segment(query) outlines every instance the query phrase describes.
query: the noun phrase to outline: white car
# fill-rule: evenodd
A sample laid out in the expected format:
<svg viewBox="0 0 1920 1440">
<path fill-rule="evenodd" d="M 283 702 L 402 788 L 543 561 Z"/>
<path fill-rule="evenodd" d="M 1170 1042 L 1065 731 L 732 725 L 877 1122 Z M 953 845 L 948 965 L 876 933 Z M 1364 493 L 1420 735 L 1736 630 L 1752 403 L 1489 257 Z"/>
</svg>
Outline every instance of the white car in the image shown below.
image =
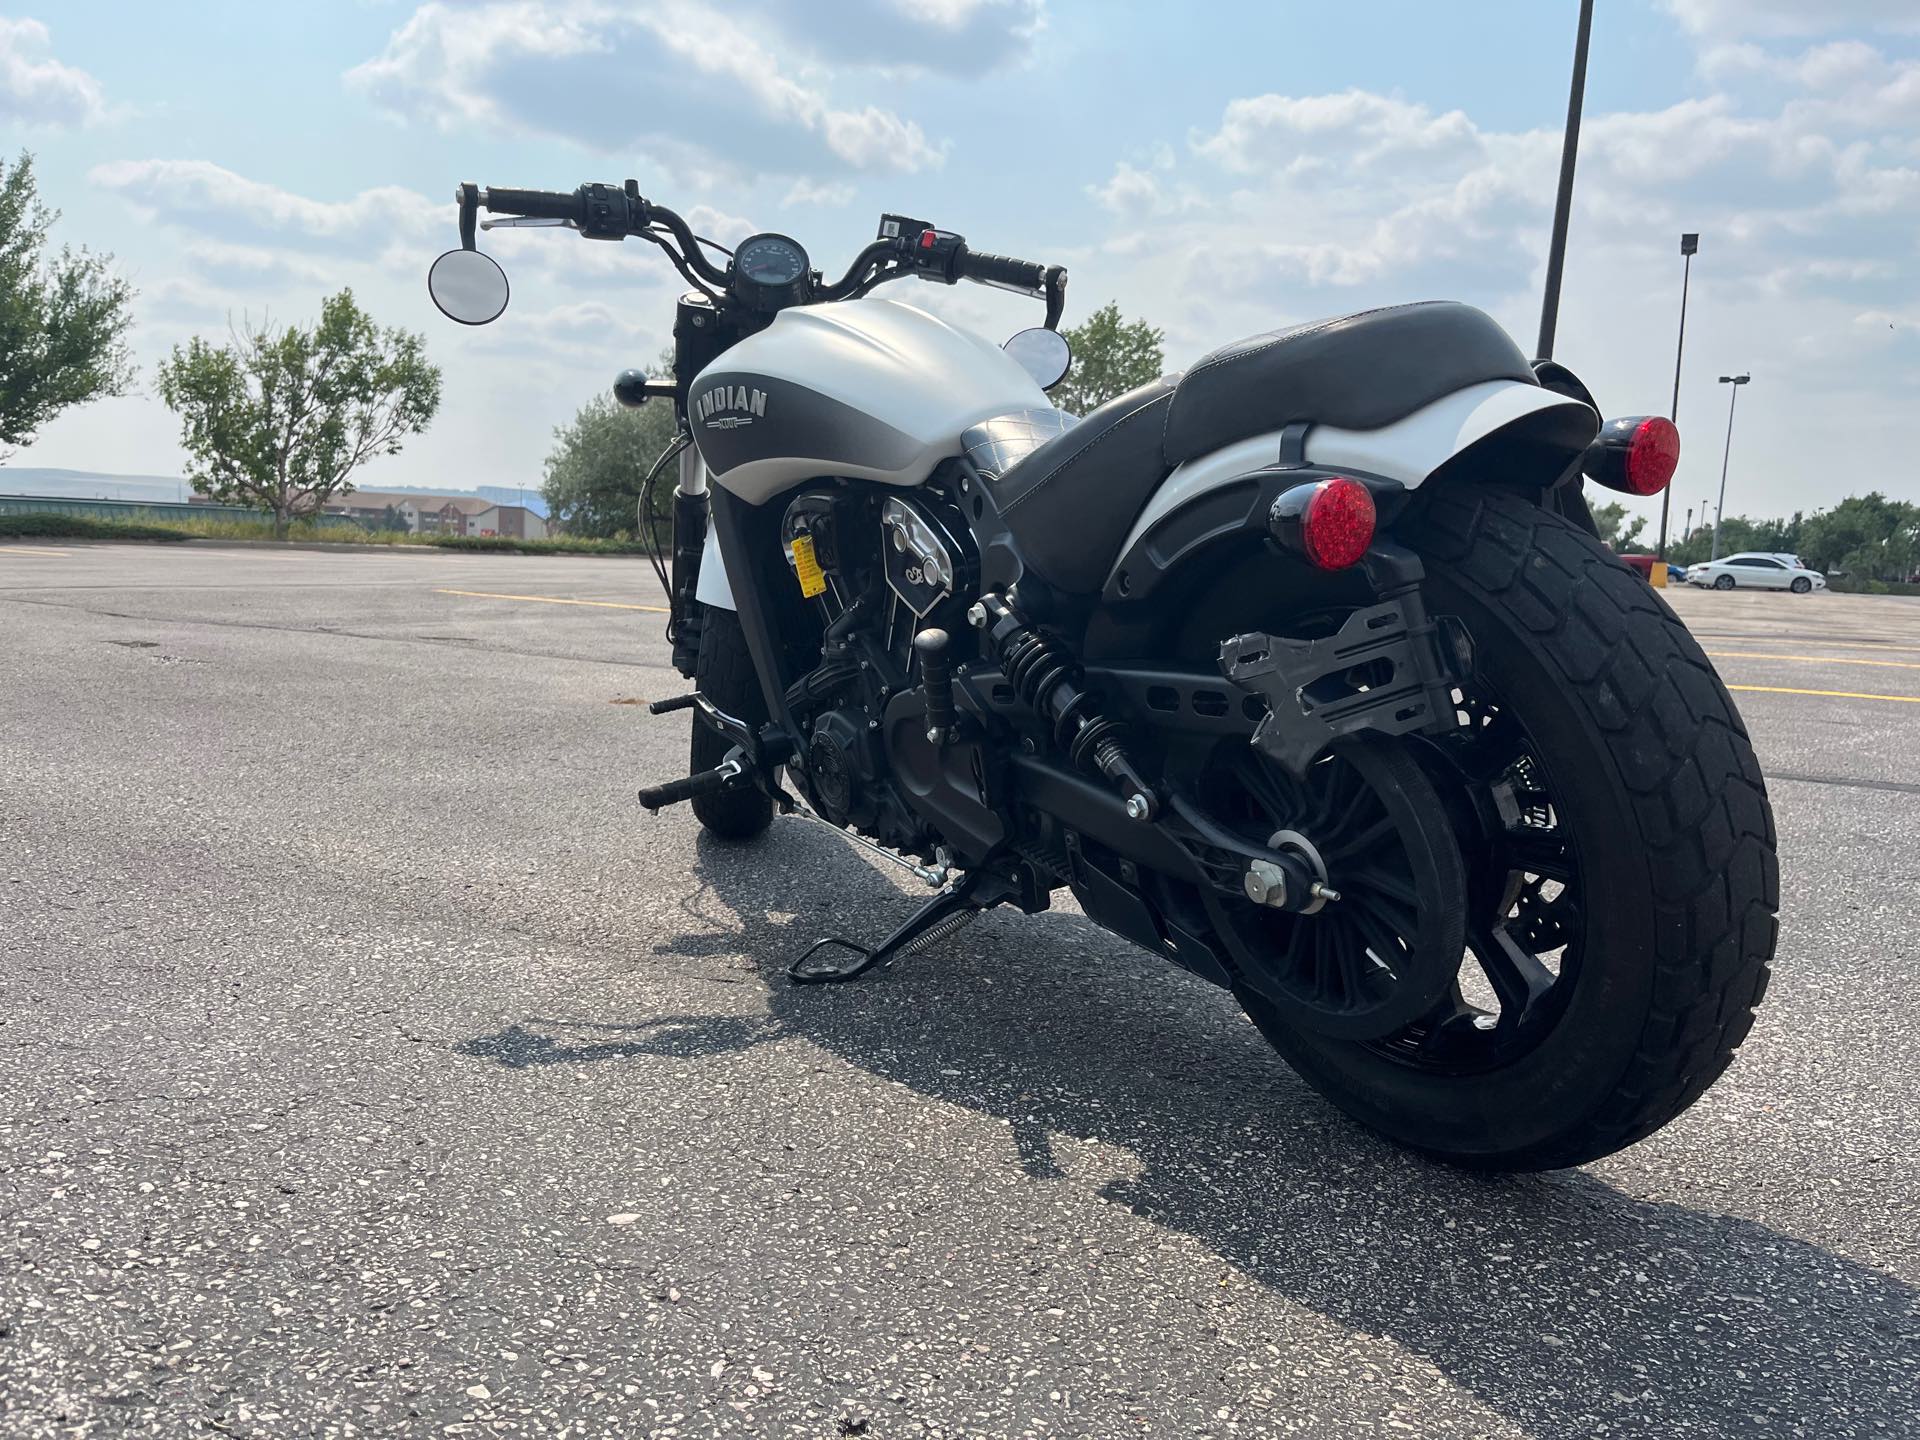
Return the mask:
<svg viewBox="0 0 1920 1440">
<path fill-rule="evenodd" d="M 1745 552 L 1688 567 L 1687 584 L 1724 590 L 1739 588 L 1785 589 L 1802 594 L 1827 588 L 1825 576 L 1802 565 L 1795 556 L 1775 553 Z"/>
</svg>

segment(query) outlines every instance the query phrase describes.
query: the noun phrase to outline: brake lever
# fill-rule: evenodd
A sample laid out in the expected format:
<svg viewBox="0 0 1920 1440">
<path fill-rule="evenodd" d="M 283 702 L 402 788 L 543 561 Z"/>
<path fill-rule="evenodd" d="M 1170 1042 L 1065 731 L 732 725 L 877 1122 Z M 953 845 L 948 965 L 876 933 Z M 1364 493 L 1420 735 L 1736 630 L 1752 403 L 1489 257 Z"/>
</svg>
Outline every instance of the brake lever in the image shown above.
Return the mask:
<svg viewBox="0 0 1920 1440">
<path fill-rule="evenodd" d="M 547 217 L 516 216 L 479 221 L 479 228 L 484 231 L 498 228 L 579 228 L 574 222 L 563 218 Z"/>
</svg>

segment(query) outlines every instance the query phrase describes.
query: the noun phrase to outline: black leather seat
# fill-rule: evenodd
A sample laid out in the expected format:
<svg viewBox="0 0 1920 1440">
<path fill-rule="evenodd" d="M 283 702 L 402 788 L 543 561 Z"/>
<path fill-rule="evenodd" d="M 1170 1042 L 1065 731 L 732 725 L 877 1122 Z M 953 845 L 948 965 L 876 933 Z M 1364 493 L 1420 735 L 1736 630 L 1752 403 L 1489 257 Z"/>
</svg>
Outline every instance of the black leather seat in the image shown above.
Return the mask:
<svg viewBox="0 0 1920 1440">
<path fill-rule="evenodd" d="M 1367 311 L 1252 337 L 1215 351 L 1183 374 L 1164 377 L 1105 404 L 1074 425 L 1058 411 L 1024 411 L 983 422 L 967 431 L 962 442 L 987 479 L 1031 569 L 1070 594 L 1097 592 L 1145 503 L 1172 467 L 1235 442 L 1304 422 L 1365 431 L 1387 425 L 1456 390 L 1494 379 L 1535 383 L 1524 354 L 1494 321 L 1476 308 L 1453 302 L 1428 302 Z"/>
<path fill-rule="evenodd" d="M 1252 337 L 1214 351 L 1185 373 L 1174 397 L 1162 444 L 1170 466 L 1248 438 L 1303 421 L 1359 431 L 1384 427 L 1446 395 L 1473 384 L 1499 379 L 1535 383 L 1527 358 L 1496 321 L 1477 309 L 1457 302 L 1424 302 L 1365 311 Z"/>
</svg>

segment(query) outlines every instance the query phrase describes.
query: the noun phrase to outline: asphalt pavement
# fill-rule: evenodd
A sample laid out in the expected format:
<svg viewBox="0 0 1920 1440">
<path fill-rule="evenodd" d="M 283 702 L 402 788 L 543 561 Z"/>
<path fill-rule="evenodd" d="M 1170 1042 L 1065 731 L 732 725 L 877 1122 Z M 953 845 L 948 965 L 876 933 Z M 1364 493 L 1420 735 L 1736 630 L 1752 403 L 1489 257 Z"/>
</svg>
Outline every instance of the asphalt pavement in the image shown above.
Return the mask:
<svg viewBox="0 0 1920 1440">
<path fill-rule="evenodd" d="M 33 543 L 0 545 L 0 1435 L 1092 1436 L 1905 1437 L 1920 1428 L 1920 601 L 1676 592 L 1675 603 L 1734 685 L 1767 773 L 1780 829 L 1784 912 L 1773 990 L 1733 1071 L 1677 1124 L 1623 1154 L 1574 1172 L 1477 1178 L 1404 1154 L 1346 1122 L 1275 1059 L 1230 999 L 1059 909 L 1036 918 L 994 913 L 938 950 L 857 987 L 789 988 L 780 968 L 820 933 L 880 934 L 918 898 L 890 872 L 797 820 L 738 851 L 705 841 L 686 812 L 640 813 L 634 787 L 683 772 L 687 721 L 637 703 L 680 692 L 648 568 L 630 560 Z"/>
</svg>

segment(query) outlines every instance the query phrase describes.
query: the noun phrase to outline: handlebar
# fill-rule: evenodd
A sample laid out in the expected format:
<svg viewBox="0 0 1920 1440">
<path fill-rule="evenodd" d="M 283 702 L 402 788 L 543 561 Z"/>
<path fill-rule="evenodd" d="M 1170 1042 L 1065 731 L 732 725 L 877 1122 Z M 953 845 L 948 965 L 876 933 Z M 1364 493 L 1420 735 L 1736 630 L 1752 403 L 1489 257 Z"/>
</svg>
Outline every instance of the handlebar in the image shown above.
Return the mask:
<svg viewBox="0 0 1920 1440">
<path fill-rule="evenodd" d="M 463 243 L 471 247 L 475 211 L 560 222 L 591 238 L 617 241 L 635 235 L 659 243 L 685 278 L 698 287 L 702 280 L 725 289 L 731 273 L 709 261 L 687 222 L 675 212 L 641 197 L 635 181 L 629 179 L 622 187 L 588 182 L 571 193 L 462 185 L 458 189 Z M 902 216 L 883 217 L 883 235 L 860 252 L 839 282 L 814 285 L 813 298 L 831 301 L 863 296 L 881 283 L 910 274 L 952 285 L 962 278 L 1046 300 L 1048 328 L 1056 327 L 1064 306 L 1065 269 L 969 249 L 963 237 Z"/>
</svg>

